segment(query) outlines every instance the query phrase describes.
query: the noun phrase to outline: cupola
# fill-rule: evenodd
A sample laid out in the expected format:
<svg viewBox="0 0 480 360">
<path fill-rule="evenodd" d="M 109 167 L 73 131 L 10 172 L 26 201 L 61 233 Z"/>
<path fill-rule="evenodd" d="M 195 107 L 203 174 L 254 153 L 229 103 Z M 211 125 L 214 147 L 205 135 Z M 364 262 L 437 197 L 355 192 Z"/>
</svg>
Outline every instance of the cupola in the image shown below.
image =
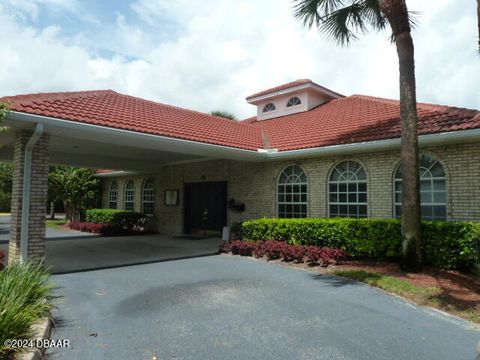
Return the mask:
<svg viewBox="0 0 480 360">
<path fill-rule="evenodd" d="M 257 106 L 257 120 L 264 120 L 271 119 L 287 115 L 308 111 L 333 99 L 344 97 L 343 96 L 319 85 L 308 79 L 300 79 L 250 95 L 246 99 L 248 103 Z"/>
</svg>

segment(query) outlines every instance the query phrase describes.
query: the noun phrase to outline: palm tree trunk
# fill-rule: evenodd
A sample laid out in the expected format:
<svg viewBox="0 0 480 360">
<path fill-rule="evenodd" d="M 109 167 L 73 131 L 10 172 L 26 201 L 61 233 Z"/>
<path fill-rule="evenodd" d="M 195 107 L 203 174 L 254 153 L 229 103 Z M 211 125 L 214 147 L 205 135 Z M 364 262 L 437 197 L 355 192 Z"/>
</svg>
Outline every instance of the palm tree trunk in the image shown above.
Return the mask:
<svg viewBox="0 0 480 360">
<path fill-rule="evenodd" d="M 402 254 L 401 265 L 404 270 L 417 272 L 422 269 L 422 254 L 421 237 L 419 177 L 417 124 L 416 89 L 414 55 L 414 48 L 406 3 L 405 0 L 380 0 L 379 3 L 382 11 L 388 19 L 393 31 L 399 61 L 400 83 L 400 111 L 402 135 L 401 139 L 402 187 L 402 216 L 401 220 L 402 242 Z"/>
</svg>

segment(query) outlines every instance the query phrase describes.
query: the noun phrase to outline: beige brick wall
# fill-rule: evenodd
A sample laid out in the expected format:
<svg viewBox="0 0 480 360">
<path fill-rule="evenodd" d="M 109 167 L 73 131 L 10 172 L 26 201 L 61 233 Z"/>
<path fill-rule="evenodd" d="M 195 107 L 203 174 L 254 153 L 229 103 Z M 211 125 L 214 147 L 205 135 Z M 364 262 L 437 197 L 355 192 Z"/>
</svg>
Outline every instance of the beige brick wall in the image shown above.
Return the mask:
<svg viewBox="0 0 480 360">
<path fill-rule="evenodd" d="M 48 135 L 43 135 L 36 144 L 33 150 L 32 162 L 30 210 L 29 225 L 29 239 L 28 256 L 32 258 L 42 258 L 45 254 L 45 222 L 48 182 L 49 158 L 49 150 L 48 152 L 49 139 Z M 14 171 L 12 191 L 11 216 L 10 238 L 9 245 L 9 263 L 16 261 L 20 258 L 21 216 L 22 207 L 23 173 L 25 146 L 32 133 L 23 131 L 15 134 L 14 155 Z"/>
<path fill-rule="evenodd" d="M 359 162 L 365 168 L 368 178 L 368 217 L 388 218 L 393 216 L 393 176 L 400 159 L 399 151 L 368 153 L 345 156 L 312 158 L 295 161 L 273 161 L 257 163 L 223 160 L 207 161 L 188 164 L 166 166 L 160 173 L 154 175 L 156 180 L 156 215 L 159 231 L 166 233 L 181 233 L 183 229 L 183 210 L 184 183 L 207 181 L 228 181 L 228 197 L 246 204 L 246 212 L 228 212 L 229 223 L 255 218 L 276 216 L 276 185 L 278 176 L 287 165 L 296 164 L 302 167 L 308 176 L 309 187 L 308 204 L 308 213 L 310 217 L 328 217 L 327 191 L 328 177 L 334 166 L 343 160 L 353 160 Z M 447 176 L 448 203 L 447 208 L 449 219 L 480 221 L 480 146 L 476 144 L 463 144 L 459 145 L 427 148 L 420 151 L 433 154 L 444 166 Z M 141 211 L 141 189 L 143 181 L 152 174 L 118 178 L 119 186 L 119 208 L 123 208 L 123 193 L 126 181 L 130 178 L 134 179 L 137 189 L 136 210 Z M 168 189 L 178 189 L 180 193 L 180 204 L 176 206 L 164 206 L 164 192 Z M 104 192 L 104 206 L 108 206 L 108 193 Z M 108 189 L 112 179 L 106 179 L 104 188 Z"/>
</svg>

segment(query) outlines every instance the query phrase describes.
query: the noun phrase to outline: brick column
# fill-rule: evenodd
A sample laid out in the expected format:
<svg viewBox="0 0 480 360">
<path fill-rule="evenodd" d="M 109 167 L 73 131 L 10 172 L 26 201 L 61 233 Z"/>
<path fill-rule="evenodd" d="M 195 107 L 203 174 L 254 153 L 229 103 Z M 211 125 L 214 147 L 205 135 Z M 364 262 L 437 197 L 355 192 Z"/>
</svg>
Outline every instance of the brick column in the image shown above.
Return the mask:
<svg viewBox="0 0 480 360">
<path fill-rule="evenodd" d="M 37 142 L 33 149 L 32 158 L 31 188 L 28 245 L 28 257 L 34 259 L 41 259 L 45 254 L 45 234 L 46 206 L 48 191 L 49 151 L 49 138 L 47 134 L 43 134 Z M 25 131 L 20 131 L 15 134 L 14 153 L 14 167 L 11 208 L 11 219 L 8 263 L 10 264 L 20 259 L 21 224 L 22 212 L 23 182 L 24 161 L 25 153 L 25 146 L 33 132 Z"/>
</svg>

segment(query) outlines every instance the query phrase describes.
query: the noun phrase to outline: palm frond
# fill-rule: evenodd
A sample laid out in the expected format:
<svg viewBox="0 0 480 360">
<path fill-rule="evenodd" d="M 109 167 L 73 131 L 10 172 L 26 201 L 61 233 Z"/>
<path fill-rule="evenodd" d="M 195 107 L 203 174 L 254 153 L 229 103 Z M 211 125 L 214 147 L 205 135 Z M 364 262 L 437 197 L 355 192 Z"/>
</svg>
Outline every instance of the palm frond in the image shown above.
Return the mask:
<svg viewBox="0 0 480 360">
<path fill-rule="evenodd" d="M 357 39 L 357 34 L 366 32 L 370 26 L 377 30 L 381 30 L 385 28 L 387 21 L 380 10 L 377 0 L 294 0 L 295 4 L 294 9 L 294 15 L 298 18 L 302 20 L 304 24 L 310 27 L 314 25 L 329 38 L 343 45 L 348 45 L 351 40 Z"/>
</svg>

